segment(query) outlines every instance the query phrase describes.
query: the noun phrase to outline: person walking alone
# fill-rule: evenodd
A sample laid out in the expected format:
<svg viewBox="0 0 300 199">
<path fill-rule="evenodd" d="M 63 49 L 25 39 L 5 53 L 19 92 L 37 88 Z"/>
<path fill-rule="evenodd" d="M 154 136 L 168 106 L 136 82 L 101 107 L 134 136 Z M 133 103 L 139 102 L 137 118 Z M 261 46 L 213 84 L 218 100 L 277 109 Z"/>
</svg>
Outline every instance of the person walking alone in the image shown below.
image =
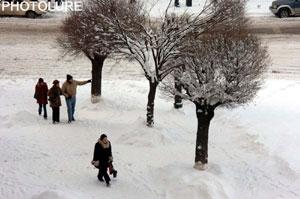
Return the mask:
<svg viewBox="0 0 300 199">
<path fill-rule="evenodd" d="M 67 78 L 65 82 L 63 83 L 62 88 L 62 92 L 66 99 L 67 110 L 68 112 L 68 122 L 70 123 L 75 120 L 74 116 L 76 103 L 76 98 L 77 86 L 80 85 L 84 85 L 88 83 L 91 83 L 91 80 L 83 81 L 79 81 L 75 80 L 74 81 L 72 76 L 68 74 L 66 77 Z"/>
<path fill-rule="evenodd" d="M 49 98 L 50 106 L 52 109 L 52 118 L 53 124 L 61 122 L 60 121 L 60 112 L 61 100 L 60 95 L 62 95 L 62 91 L 59 85 L 59 81 L 58 80 L 54 80 L 53 82 L 53 86 L 50 89 L 48 93 Z"/>
<path fill-rule="evenodd" d="M 96 144 L 95 145 L 94 150 L 93 161 L 90 163 L 93 165 L 97 168 L 99 169 L 98 176 L 98 180 L 102 182 L 105 180 L 107 186 L 110 186 L 110 178 L 107 172 L 107 170 L 112 164 L 113 159 L 112 154 L 112 150 L 110 141 L 108 140 L 106 135 L 104 134 L 103 133 L 100 137 L 100 138 Z M 118 176 L 117 175 L 117 171 L 115 169 L 113 172 L 114 177 Z M 103 179 L 104 176 L 104 180 Z"/>
<path fill-rule="evenodd" d="M 47 107 L 46 107 L 48 103 L 47 96 L 48 91 L 48 87 L 46 83 L 44 82 L 43 78 L 39 78 L 38 82 L 35 87 L 35 90 L 34 97 L 39 105 L 38 112 L 39 115 L 42 115 L 42 109 L 44 114 L 44 119 L 47 119 Z"/>
</svg>

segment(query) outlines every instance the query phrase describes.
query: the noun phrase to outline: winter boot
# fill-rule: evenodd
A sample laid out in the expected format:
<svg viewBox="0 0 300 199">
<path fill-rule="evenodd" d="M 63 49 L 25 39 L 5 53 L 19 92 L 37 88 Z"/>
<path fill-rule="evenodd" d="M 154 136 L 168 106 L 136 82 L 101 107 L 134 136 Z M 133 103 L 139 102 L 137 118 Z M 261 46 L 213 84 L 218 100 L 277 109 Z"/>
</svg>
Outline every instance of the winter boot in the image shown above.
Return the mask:
<svg viewBox="0 0 300 199">
<path fill-rule="evenodd" d="M 104 182 L 103 178 L 99 176 L 97 176 L 97 177 L 100 182 Z"/>
</svg>

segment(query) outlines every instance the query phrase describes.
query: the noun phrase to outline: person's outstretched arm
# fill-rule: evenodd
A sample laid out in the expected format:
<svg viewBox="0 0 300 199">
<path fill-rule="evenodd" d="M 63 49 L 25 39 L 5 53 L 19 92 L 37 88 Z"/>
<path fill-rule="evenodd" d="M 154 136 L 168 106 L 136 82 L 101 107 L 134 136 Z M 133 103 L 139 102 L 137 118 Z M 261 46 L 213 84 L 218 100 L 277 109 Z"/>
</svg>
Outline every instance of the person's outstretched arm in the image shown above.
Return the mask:
<svg viewBox="0 0 300 199">
<path fill-rule="evenodd" d="M 72 80 L 75 81 L 76 84 L 79 85 L 84 85 L 88 83 L 91 83 L 91 80 L 83 81 Z"/>
</svg>

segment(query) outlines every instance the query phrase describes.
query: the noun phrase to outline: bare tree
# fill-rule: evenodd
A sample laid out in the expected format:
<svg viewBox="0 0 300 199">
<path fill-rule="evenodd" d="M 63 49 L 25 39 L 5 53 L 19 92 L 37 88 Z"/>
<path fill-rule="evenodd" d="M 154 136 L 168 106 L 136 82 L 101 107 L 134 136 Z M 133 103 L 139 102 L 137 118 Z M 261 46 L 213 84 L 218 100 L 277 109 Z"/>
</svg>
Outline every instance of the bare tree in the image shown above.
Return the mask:
<svg viewBox="0 0 300 199">
<path fill-rule="evenodd" d="M 104 61 L 122 45 L 122 40 L 120 40 L 114 29 L 106 19 L 117 16 L 121 20 L 123 24 L 127 24 L 131 23 L 130 17 L 125 17 L 134 14 L 130 9 L 123 9 L 122 5 L 118 4 L 113 1 L 92 0 L 83 5 L 83 10 L 79 12 L 70 12 L 68 17 L 64 20 L 62 28 L 61 27 L 62 34 L 58 39 L 59 45 L 64 49 L 66 54 L 70 54 L 76 56 L 83 53 L 87 57 L 88 57 L 92 64 L 92 84 L 91 93 L 93 102 L 97 102 L 99 97 L 101 96 L 102 72 Z"/>
<path fill-rule="evenodd" d="M 71 13 L 70 17 L 65 20 L 63 28 L 64 36 L 60 41 L 61 45 L 69 52 L 76 54 L 83 53 L 90 58 L 96 69 L 92 72 L 97 74 L 97 66 L 102 70 L 103 62 L 110 53 L 116 53 L 124 55 L 129 58 L 137 61 L 142 68 L 149 83 L 149 88 L 147 108 L 147 125 L 152 126 L 154 122 L 154 104 L 157 87 L 162 80 L 176 68 L 182 67 L 182 63 L 177 60 L 182 56 L 182 49 L 184 49 L 188 38 L 196 38 L 213 28 L 224 21 L 230 21 L 235 18 L 231 14 L 236 8 L 237 2 L 244 0 L 227 0 L 209 1 L 197 15 L 185 14 L 178 16 L 175 14 L 170 15 L 168 10 L 173 0 L 170 0 L 169 5 L 161 19 L 154 19 L 149 15 L 149 11 L 145 11 L 142 4 L 138 1 L 132 2 L 121 0 L 92 0 L 82 13 Z M 99 62 L 97 58 L 101 57 Z M 95 75 L 95 79 L 99 76 Z"/>
<path fill-rule="evenodd" d="M 173 0 L 171 0 L 168 7 L 165 12 L 164 16 L 160 20 L 151 18 L 148 13 L 150 12 L 139 9 L 140 11 L 139 16 L 143 16 L 145 20 L 139 20 L 133 23 L 129 26 L 123 23 L 120 18 L 111 19 L 111 24 L 116 27 L 116 31 L 120 34 L 120 37 L 124 44 L 120 50 L 120 52 L 137 61 L 142 68 L 149 83 L 149 88 L 147 108 L 147 125 L 152 126 L 154 122 L 154 104 L 157 87 L 162 80 L 171 72 L 176 68 L 181 66 L 177 59 L 182 56 L 180 50 L 183 46 L 187 37 L 191 35 L 199 35 L 225 20 L 229 18 L 230 14 L 235 8 L 236 4 L 239 0 L 219 0 L 217 4 L 215 1 L 207 3 L 201 11 L 195 15 L 184 14 L 179 16 L 175 14 L 170 15 L 168 10 Z M 132 24 L 136 25 L 139 31 L 132 31 Z M 140 8 L 140 5 L 137 1 L 134 5 Z"/>
<path fill-rule="evenodd" d="M 184 50 L 181 61 L 185 67 L 181 74 L 173 72 L 167 79 L 162 88 L 167 94 L 176 95 L 181 95 L 181 97 L 194 103 L 196 108 L 196 114 L 198 122 L 197 136 L 195 154 L 195 168 L 200 170 L 204 169 L 208 161 L 208 139 L 210 122 L 214 116 L 215 109 L 220 106 L 231 107 L 249 102 L 255 97 L 261 85 L 268 61 L 268 57 L 266 49 L 261 44 L 259 38 L 253 35 L 247 28 L 247 20 L 241 16 L 238 20 L 233 23 L 226 21 L 220 26 L 207 32 L 196 40 L 189 40 L 190 44 Z M 178 82 L 179 81 L 183 88 L 184 92 L 179 94 L 173 86 L 174 75 Z M 239 9 L 244 9 L 243 3 Z M 241 10 L 240 14 L 244 14 Z"/>
</svg>

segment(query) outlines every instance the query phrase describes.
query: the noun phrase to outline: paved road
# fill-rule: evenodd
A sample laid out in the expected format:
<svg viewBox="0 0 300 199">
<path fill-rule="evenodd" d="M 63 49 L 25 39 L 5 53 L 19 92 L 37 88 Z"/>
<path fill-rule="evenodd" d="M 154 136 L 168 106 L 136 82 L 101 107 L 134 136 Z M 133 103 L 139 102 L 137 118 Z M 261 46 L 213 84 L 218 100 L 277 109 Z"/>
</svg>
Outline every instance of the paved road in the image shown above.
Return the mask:
<svg viewBox="0 0 300 199">
<path fill-rule="evenodd" d="M 59 31 L 59 27 L 61 26 L 62 22 L 62 18 L 55 17 L 51 18 L 48 17 L 46 18 L 30 19 L 18 17 L 1 17 L 0 20 L 0 34 L 7 33 L 12 33 L 19 34 L 17 33 L 23 34 L 42 33 L 49 34 L 58 33 Z"/>
<path fill-rule="evenodd" d="M 44 17 L 37 19 L 16 18 L 10 17 L 12 18 L 0 18 L 0 33 L 6 32 L 12 32 L 17 33 L 15 32 L 29 33 L 31 32 L 48 34 L 59 33 L 59 27 L 61 26 L 63 17 L 62 15 L 54 16 L 48 15 Z M 254 33 L 263 34 L 300 34 L 300 17 L 293 17 L 286 19 L 281 19 L 271 16 L 266 17 L 255 17 L 251 18 L 251 26 Z"/>
<path fill-rule="evenodd" d="M 251 25 L 253 32 L 260 34 L 300 34 L 300 17 L 293 17 L 285 19 L 282 19 L 269 16 L 271 17 L 257 17 L 251 18 Z"/>
<path fill-rule="evenodd" d="M 59 28 L 62 23 L 62 16 L 57 16 L 55 17 L 47 17 L 39 19 L 13 18 L 0 18 L 0 48 L 5 59 L 8 59 L 6 63 L 10 63 L 14 66 L 25 67 L 24 64 L 31 64 L 24 61 L 19 63 L 17 59 L 11 62 L 11 54 L 16 48 L 20 48 L 27 52 L 32 52 L 35 56 L 36 52 L 33 48 L 38 48 L 41 55 L 35 57 L 39 59 L 43 58 L 43 62 L 49 62 L 48 65 L 53 65 L 57 64 L 57 61 L 50 59 L 45 59 L 50 50 L 54 56 L 52 57 L 59 57 L 58 45 L 54 42 L 59 34 Z M 300 50 L 300 17 L 297 18 L 281 19 L 273 17 L 257 17 L 251 19 L 251 25 L 253 32 L 260 34 L 264 43 L 269 49 L 269 53 L 272 61 L 272 65 L 269 69 L 269 76 L 276 78 L 293 79 L 300 80 L 300 58 L 299 54 Z M 61 61 L 60 64 L 69 65 L 75 64 L 71 60 L 71 58 L 67 61 Z M 85 60 L 81 60 L 80 64 L 87 64 Z M 136 75 L 136 71 L 131 71 L 132 75 Z M 114 71 L 114 74 L 121 71 Z M 0 70 L 0 74 L 5 73 Z M 21 45 L 21 47 L 17 47 L 16 45 Z M 88 70 L 86 74 L 90 74 Z M 45 53 L 42 49 L 45 49 Z"/>
</svg>

